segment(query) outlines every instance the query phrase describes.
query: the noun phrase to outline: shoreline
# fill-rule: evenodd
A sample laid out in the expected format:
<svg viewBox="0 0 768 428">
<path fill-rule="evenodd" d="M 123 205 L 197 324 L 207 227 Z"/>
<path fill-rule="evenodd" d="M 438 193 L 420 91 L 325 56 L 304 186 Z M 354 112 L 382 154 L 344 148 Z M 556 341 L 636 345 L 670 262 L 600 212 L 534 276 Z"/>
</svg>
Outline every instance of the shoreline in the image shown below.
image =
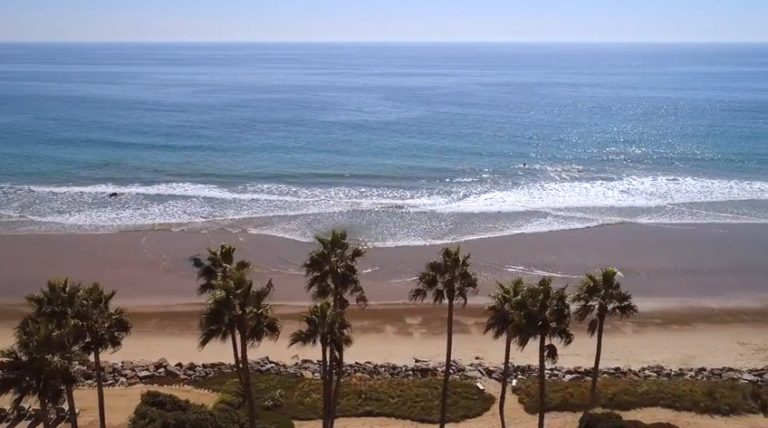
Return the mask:
<svg viewBox="0 0 768 428">
<path fill-rule="evenodd" d="M 479 275 L 481 290 L 474 303 L 483 302 L 482 297 L 492 290 L 496 281 L 508 280 L 518 275 L 533 279 L 543 275 L 553 275 L 556 285 L 577 284 L 585 273 L 606 265 L 616 266 L 625 275 L 621 283 L 639 300 L 653 307 L 667 307 L 707 301 L 714 305 L 753 306 L 756 299 L 768 304 L 768 263 L 768 224 L 711 223 L 667 225 L 621 224 L 569 230 L 518 234 L 464 241 L 457 244 L 472 255 L 472 267 Z M 18 302 L 23 296 L 40 288 L 49 278 L 65 276 L 85 283 L 97 281 L 117 291 L 120 304 L 181 304 L 198 301 L 194 291 L 196 280 L 189 258 L 221 243 L 230 243 L 238 248 L 237 257 L 251 261 L 254 266 L 253 280 L 261 283 L 272 277 L 276 286 L 274 301 L 284 304 L 303 303 L 309 300 L 303 290 L 305 281 L 301 264 L 315 244 L 273 236 L 213 230 L 206 232 L 139 231 L 91 234 L 0 234 L 0 282 L 6 284 L 3 299 Z M 360 265 L 361 279 L 371 302 L 401 303 L 407 300 L 407 292 L 424 264 L 435 257 L 442 245 L 369 248 Z"/>
</svg>

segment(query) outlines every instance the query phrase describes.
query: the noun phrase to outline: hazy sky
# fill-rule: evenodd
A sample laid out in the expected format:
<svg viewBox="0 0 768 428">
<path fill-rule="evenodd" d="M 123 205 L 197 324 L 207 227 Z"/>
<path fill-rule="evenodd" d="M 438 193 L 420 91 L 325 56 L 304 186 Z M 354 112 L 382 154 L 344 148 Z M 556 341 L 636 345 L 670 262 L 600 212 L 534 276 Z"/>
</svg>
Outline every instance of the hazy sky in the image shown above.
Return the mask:
<svg viewBox="0 0 768 428">
<path fill-rule="evenodd" d="M 9 41 L 698 41 L 768 41 L 768 0 L 0 0 L 0 40 Z"/>
</svg>

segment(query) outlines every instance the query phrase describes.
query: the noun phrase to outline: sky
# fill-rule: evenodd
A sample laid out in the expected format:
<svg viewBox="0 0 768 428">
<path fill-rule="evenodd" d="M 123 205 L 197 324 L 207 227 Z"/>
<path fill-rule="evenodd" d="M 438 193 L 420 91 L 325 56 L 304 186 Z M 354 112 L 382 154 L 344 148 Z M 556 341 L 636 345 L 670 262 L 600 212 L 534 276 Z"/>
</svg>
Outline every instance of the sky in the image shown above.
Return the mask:
<svg viewBox="0 0 768 428">
<path fill-rule="evenodd" d="M 363 41 L 422 41 L 619 42 L 768 42 L 768 0 L 0 0 L 0 41 Z"/>
</svg>

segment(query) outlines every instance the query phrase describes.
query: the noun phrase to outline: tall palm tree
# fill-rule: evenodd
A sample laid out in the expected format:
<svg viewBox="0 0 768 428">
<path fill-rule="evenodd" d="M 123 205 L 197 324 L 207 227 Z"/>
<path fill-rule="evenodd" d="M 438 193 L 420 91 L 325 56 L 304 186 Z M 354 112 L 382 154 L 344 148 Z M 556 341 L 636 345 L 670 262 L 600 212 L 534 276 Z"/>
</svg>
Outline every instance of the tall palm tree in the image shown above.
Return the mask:
<svg viewBox="0 0 768 428">
<path fill-rule="evenodd" d="M 79 283 L 71 284 L 67 278 L 61 280 L 49 280 L 47 286 L 37 293 L 26 297 L 27 302 L 31 305 L 33 319 L 49 323 L 58 338 L 57 345 L 59 349 L 50 351 L 58 357 L 59 374 L 65 388 L 67 403 L 70 410 L 70 423 L 73 428 L 78 428 L 77 414 L 73 390 L 76 386 L 77 378 L 75 371 L 77 365 L 84 362 L 85 357 L 80 348 L 84 339 L 84 332 L 79 323 L 77 310 L 81 302 L 82 289 Z"/>
<path fill-rule="evenodd" d="M 198 271 L 197 276 L 200 283 L 197 290 L 199 295 L 206 295 L 218 290 L 227 290 L 232 291 L 231 282 L 235 276 L 246 274 L 250 271 L 251 264 L 245 260 L 235 261 L 234 255 L 237 248 L 222 243 L 217 249 L 207 249 L 207 255 L 205 259 L 198 257 L 192 257 L 192 264 Z M 225 311 L 218 314 L 212 314 L 205 313 L 201 319 L 199 345 L 202 348 L 215 339 L 224 342 L 231 341 L 234 363 L 239 377 L 241 375 L 240 354 L 234 321 L 227 317 L 233 312 Z M 230 300 L 234 301 L 234 295 L 220 297 L 226 297 Z"/>
<path fill-rule="evenodd" d="M 505 344 L 501 391 L 499 399 L 499 415 L 502 428 L 506 427 L 504 410 L 509 374 L 510 353 L 512 342 L 518 338 L 520 333 L 522 318 L 520 313 L 516 311 L 517 300 L 524 293 L 525 285 L 522 278 L 517 277 L 508 284 L 498 283 L 497 292 L 490 295 L 491 302 L 486 308 L 487 318 L 484 333 L 492 333 L 494 339 L 505 338 Z"/>
<path fill-rule="evenodd" d="M 605 321 L 609 318 L 629 319 L 638 313 L 638 308 L 632 301 L 631 294 L 621 289 L 621 285 L 617 279 L 620 275 L 619 271 L 611 266 L 601 270 L 597 275 L 590 273 L 586 274 L 576 293 L 572 298 L 572 302 L 576 307 L 574 314 L 578 322 L 584 322 L 587 318 L 592 317 L 588 324 L 588 333 L 590 337 L 597 334 L 597 341 L 590 392 L 590 400 L 585 412 L 594 408 L 597 402 L 597 387 Z"/>
<path fill-rule="evenodd" d="M 94 283 L 82 289 L 82 297 L 77 309 L 77 319 L 84 333 L 84 339 L 82 343 L 82 350 L 88 354 L 93 355 L 96 374 L 97 393 L 99 416 L 99 427 L 105 428 L 106 426 L 101 359 L 101 354 L 108 351 L 114 352 L 120 348 L 124 339 L 131 333 L 132 325 L 124 309 L 119 307 L 113 308 L 111 303 L 116 291 L 105 291 L 100 284 Z"/>
<path fill-rule="evenodd" d="M 298 344 L 304 346 L 314 346 L 319 343 L 321 347 L 321 377 L 323 389 L 323 428 L 327 428 L 331 424 L 329 407 L 332 394 L 329 373 L 329 348 L 335 348 L 337 352 L 341 349 L 351 346 L 352 342 L 350 331 L 351 326 L 342 313 L 333 311 L 330 302 L 325 301 L 311 307 L 308 312 L 302 315 L 302 321 L 306 327 L 292 333 L 290 338 L 289 347 Z"/>
<path fill-rule="evenodd" d="M 42 423 L 45 428 L 53 427 L 50 417 L 51 407 L 57 405 L 63 400 L 65 388 L 61 376 L 61 364 L 59 352 L 61 348 L 61 339 L 53 325 L 31 317 L 25 317 L 15 331 L 16 343 L 11 347 L 0 351 L 0 395 L 13 394 L 12 408 L 17 408 L 27 397 L 36 397 L 42 413 Z"/>
<path fill-rule="evenodd" d="M 243 391 L 246 401 L 250 428 L 256 428 L 256 411 L 252 388 L 249 365 L 248 348 L 266 339 L 275 340 L 279 338 L 281 327 L 279 319 L 275 316 L 272 306 L 268 303 L 268 299 L 273 289 L 273 285 L 271 279 L 264 287 L 254 288 L 252 281 L 246 278 L 244 272 L 233 277 L 232 283 L 235 290 L 235 312 L 233 316 L 240 342 L 241 378 L 243 382 Z M 227 293 L 225 291 L 216 293 L 210 297 L 212 299 Z M 213 301 L 208 305 L 214 305 Z"/>
<path fill-rule="evenodd" d="M 357 262 L 364 254 L 364 250 L 349 243 L 346 231 L 333 230 L 329 237 L 317 236 L 316 238 L 319 248 L 311 252 L 307 260 L 303 265 L 308 282 L 306 288 L 312 295 L 313 300 L 317 302 L 330 301 L 332 312 L 339 312 L 339 317 L 343 317 L 346 310 L 350 305 L 348 297 L 352 297 L 359 306 L 365 307 L 367 303 L 367 298 L 358 277 Z M 329 412 L 330 428 L 334 425 L 336 410 L 344 367 L 344 347 L 337 348 L 331 347 L 329 351 L 329 363 L 332 368 L 328 374 L 331 382 L 334 386 L 330 400 Z"/>
<path fill-rule="evenodd" d="M 444 427 L 446 422 L 447 402 L 451 362 L 453 329 L 454 307 L 456 302 L 466 305 L 469 294 L 477 294 L 478 281 L 475 274 L 470 271 L 469 254 L 461 255 L 460 248 L 442 248 L 440 259 L 430 262 L 426 265 L 425 270 L 419 275 L 417 286 L 409 292 L 409 300 L 416 302 L 422 302 L 430 295 L 434 304 L 441 304 L 446 300 L 448 304 L 446 354 L 441 399 L 440 416 L 440 426 Z"/>
<path fill-rule="evenodd" d="M 539 342 L 539 404 L 538 427 L 544 428 L 546 394 L 545 390 L 546 374 L 546 362 L 556 363 L 558 359 L 558 349 L 553 341 L 558 341 L 564 346 L 570 345 L 574 337 L 570 329 L 571 312 L 565 287 L 553 290 L 551 277 L 544 277 L 535 285 L 525 287 L 521 297 L 515 301 L 514 308 L 522 317 L 522 323 L 519 329 L 516 341 L 520 348 L 524 349 L 530 340 L 538 338 Z"/>
</svg>

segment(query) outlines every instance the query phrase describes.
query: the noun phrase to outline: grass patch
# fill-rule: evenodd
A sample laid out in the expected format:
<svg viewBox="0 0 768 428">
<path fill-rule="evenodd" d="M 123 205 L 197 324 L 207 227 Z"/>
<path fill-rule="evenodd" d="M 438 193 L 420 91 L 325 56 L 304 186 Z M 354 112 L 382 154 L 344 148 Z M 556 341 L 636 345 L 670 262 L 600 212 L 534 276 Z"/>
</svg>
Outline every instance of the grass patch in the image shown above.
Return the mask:
<svg viewBox="0 0 768 428">
<path fill-rule="evenodd" d="M 338 417 L 388 417 L 430 423 L 438 423 L 441 385 L 441 379 L 436 378 L 418 379 L 370 379 L 348 378 L 343 381 L 341 398 L 338 410 Z M 265 412 L 283 415 L 296 420 L 308 420 L 319 419 L 321 415 L 322 399 L 321 381 L 317 380 L 281 375 L 253 373 L 252 380 L 255 396 L 261 406 L 263 399 L 278 390 L 282 391 L 282 406 Z M 477 389 L 473 383 L 460 380 L 451 380 L 447 419 L 451 422 L 456 422 L 479 416 L 491 408 L 495 400 L 493 396 Z M 225 393 L 234 378 L 234 374 L 222 374 L 194 383 L 195 386 Z"/>
<path fill-rule="evenodd" d="M 598 402 L 599 407 L 614 410 L 629 410 L 647 407 L 660 407 L 674 410 L 725 416 L 743 414 L 768 413 L 768 390 L 760 386 L 728 381 L 682 380 L 629 380 L 627 379 L 599 379 L 598 387 L 599 397 Z M 588 402 L 589 394 L 589 382 L 547 381 L 545 411 L 583 411 Z M 526 412 L 533 414 L 539 411 L 538 388 L 538 381 L 534 379 L 525 379 L 513 390 Z"/>
</svg>

